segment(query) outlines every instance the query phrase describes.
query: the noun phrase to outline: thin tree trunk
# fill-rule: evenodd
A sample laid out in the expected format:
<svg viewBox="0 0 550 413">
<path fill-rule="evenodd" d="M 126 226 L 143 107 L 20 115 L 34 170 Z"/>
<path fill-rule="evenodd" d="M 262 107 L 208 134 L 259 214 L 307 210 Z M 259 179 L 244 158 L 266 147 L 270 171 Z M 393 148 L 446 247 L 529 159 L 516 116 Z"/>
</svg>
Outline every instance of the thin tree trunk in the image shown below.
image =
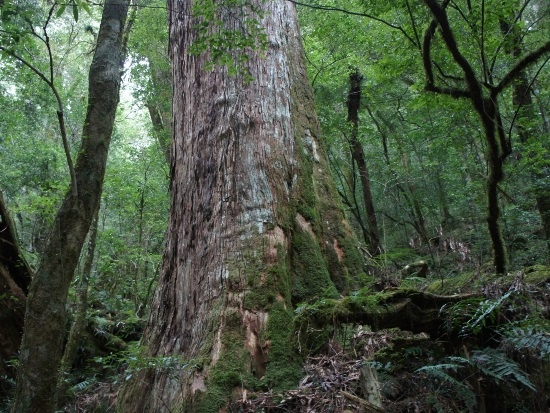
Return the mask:
<svg viewBox="0 0 550 413">
<path fill-rule="evenodd" d="M 172 134 L 172 116 L 171 112 L 172 90 L 171 72 L 160 65 L 157 65 L 153 59 L 148 59 L 150 67 L 153 86 L 154 101 L 152 100 L 147 103 L 153 125 L 155 129 L 159 143 L 169 165 L 170 157 Z"/>
<path fill-rule="evenodd" d="M 56 387 L 65 331 L 65 306 L 69 287 L 87 234 L 100 199 L 109 145 L 118 103 L 123 59 L 123 32 L 128 9 L 128 0 L 108 0 L 105 4 L 93 60 L 90 69 L 87 114 L 83 129 L 81 147 L 78 153 L 75 170 L 78 191 L 75 196 L 71 187 L 56 217 L 38 270 L 32 281 L 27 301 L 24 332 L 20 353 L 17 386 L 12 409 L 13 413 L 50 413 L 56 410 Z"/>
<path fill-rule="evenodd" d="M 90 230 L 86 255 L 80 279 L 76 288 L 77 304 L 74 319 L 65 348 L 61 362 L 60 369 L 61 375 L 58 386 L 58 396 L 61 400 L 65 396 L 68 386 L 66 381 L 64 375 L 69 373 L 72 366 L 76 358 L 78 346 L 82 333 L 86 326 L 86 320 L 88 304 L 88 289 L 94 258 L 97 234 L 98 230 L 98 220 L 99 204 L 98 209 L 95 214 Z"/>
<path fill-rule="evenodd" d="M 361 100 L 361 85 L 362 75 L 357 71 L 350 73 L 350 90 L 348 96 L 348 120 L 352 126 L 350 141 L 353 159 L 357 165 L 361 182 L 363 199 L 368 225 L 368 231 L 369 239 L 367 241 L 369 245 L 369 250 L 372 255 L 378 255 L 380 252 L 380 239 L 370 182 L 369 172 L 367 166 L 363 149 L 358 139 L 358 116 Z"/>
<path fill-rule="evenodd" d="M 264 12 L 260 22 L 267 35 L 268 46 L 265 52 L 251 51 L 247 63 L 252 81 L 229 75 L 225 67 L 208 70 L 208 55 L 193 56 L 187 51 L 196 34 L 191 1 L 169 1 L 174 88 L 174 140 L 171 167 L 172 173 L 170 222 L 162 269 L 143 340 L 150 357 L 183 357 L 189 364 L 176 366 L 171 371 L 143 370 L 135 375 L 125 387 L 120 406 L 122 412 L 222 411 L 231 398 L 242 397 L 243 390 L 254 388 L 255 383 L 278 389 L 296 385 L 301 375 L 301 366 L 293 335 L 293 304 L 318 296 L 334 296 L 351 285 L 351 275 L 362 267 L 356 242 L 345 221 L 320 141 L 313 96 L 307 77 L 294 6 L 283 0 L 270 1 L 252 0 L 251 4 Z M 241 25 L 230 11 L 219 14 L 227 29 L 233 30 Z"/>
<path fill-rule="evenodd" d="M 161 149 L 167 163 L 170 163 L 170 128 L 166 128 L 161 112 L 157 106 L 151 101 L 146 103 L 146 106 L 148 110 L 153 128 L 154 134 Z"/>
<path fill-rule="evenodd" d="M 391 173 L 396 178 L 396 187 L 401 194 L 405 199 L 409 214 L 411 220 L 407 222 L 413 227 L 421 239 L 422 243 L 427 244 L 429 239 L 425 225 L 425 221 L 421 206 L 415 193 L 415 187 L 410 181 L 410 176 L 408 162 L 408 156 L 404 150 L 401 139 L 395 133 L 398 148 L 405 173 L 405 178 L 407 182 L 406 188 L 401 183 L 397 172 L 392 168 L 392 164 L 389 156 L 388 143 L 388 139 L 387 135 L 380 125 L 371 109 L 367 105 L 367 111 L 375 124 L 378 131 L 382 139 L 383 150 L 384 154 L 385 162 Z M 393 132 L 393 128 L 391 124 L 387 119 L 381 118 L 384 124 Z"/>
<path fill-rule="evenodd" d="M 488 170 L 486 187 L 487 191 L 487 220 L 488 230 L 492 241 L 495 271 L 500 274 L 505 273 L 507 266 L 507 254 L 499 223 L 500 209 L 498 198 L 498 187 L 503 178 L 503 162 L 510 152 L 509 143 L 506 139 L 502 126 L 497 100 L 499 92 L 498 88 L 492 88 L 489 98 L 483 95 L 483 84 L 478 80 L 472 67 L 468 61 L 460 52 L 444 8 L 448 3 L 446 1 L 443 7 L 435 0 L 423 0 L 433 15 L 434 19 L 426 31 L 423 46 L 423 62 L 427 80 L 426 90 L 438 93 L 447 94 L 456 98 L 468 98 L 480 118 L 487 145 L 487 152 Z M 431 42 L 438 26 L 444 42 L 455 63 L 462 69 L 467 86 L 467 90 L 443 88 L 435 86 L 431 55 Z"/>
<path fill-rule="evenodd" d="M 531 86 L 526 72 L 524 69 L 518 76 L 513 86 L 512 100 L 517 112 L 515 118 L 514 125 L 522 144 L 528 144 L 538 136 L 545 134 L 545 128 L 544 117 L 542 120 L 542 124 L 540 128 L 533 126 L 536 118 L 533 99 L 531 93 Z M 533 181 L 534 193 L 537 207 L 541 220 L 548 248 L 550 252 L 550 182 L 549 174 L 537 167 L 530 167 L 531 177 Z M 501 20 L 500 25 L 503 36 L 512 36 L 511 45 L 507 52 L 517 59 L 522 55 L 523 47 L 520 29 L 503 20 Z M 528 150 L 527 155 L 530 159 L 537 155 Z"/>
</svg>

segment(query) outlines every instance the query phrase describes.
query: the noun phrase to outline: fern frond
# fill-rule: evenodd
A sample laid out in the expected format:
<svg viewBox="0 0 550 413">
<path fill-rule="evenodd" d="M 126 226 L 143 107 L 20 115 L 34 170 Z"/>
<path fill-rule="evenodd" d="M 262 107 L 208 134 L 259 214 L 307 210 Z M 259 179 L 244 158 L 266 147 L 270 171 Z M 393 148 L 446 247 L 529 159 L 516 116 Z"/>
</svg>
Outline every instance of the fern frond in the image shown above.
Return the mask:
<svg viewBox="0 0 550 413">
<path fill-rule="evenodd" d="M 530 328 L 516 328 L 508 330 L 504 334 L 504 338 L 505 342 L 511 344 L 515 350 L 534 350 L 538 352 L 540 358 L 550 358 L 550 335 L 548 332 L 538 331 L 532 327 Z"/>
<path fill-rule="evenodd" d="M 499 299 L 495 300 L 490 299 L 480 302 L 479 306 L 476 312 L 472 318 L 464 325 L 460 333 L 465 336 L 471 332 L 475 334 L 479 332 L 479 330 L 487 324 L 487 321 L 492 321 L 496 315 L 495 310 L 499 308 L 501 305 L 515 290 L 509 290 L 506 294 L 502 295 Z"/>
<path fill-rule="evenodd" d="M 72 386 L 71 389 L 72 392 L 77 392 L 82 391 L 89 387 L 97 382 L 97 378 L 93 377 L 92 378 L 84 380 Z"/>
<path fill-rule="evenodd" d="M 451 385 L 451 386 L 458 396 L 464 403 L 469 411 L 472 411 L 477 404 L 475 393 L 468 384 L 460 381 L 448 374 L 445 370 L 451 370 L 455 372 L 462 367 L 461 365 L 452 363 L 443 363 L 435 365 L 425 366 L 415 371 L 418 372 L 423 372 L 433 377 L 441 380 Z"/>
<path fill-rule="evenodd" d="M 535 387 L 528 377 L 527 373 L 524 372 L 516 362 L 506 356 L 503 352 L 489 348 L 484 348 L 486 349 L 473 351 L 470 360 L 471 365 L 488 377 L 498 382 L 507 380 L 511 380 L 517 382 L 530 389 L 536 391 Z"/>
</svg>

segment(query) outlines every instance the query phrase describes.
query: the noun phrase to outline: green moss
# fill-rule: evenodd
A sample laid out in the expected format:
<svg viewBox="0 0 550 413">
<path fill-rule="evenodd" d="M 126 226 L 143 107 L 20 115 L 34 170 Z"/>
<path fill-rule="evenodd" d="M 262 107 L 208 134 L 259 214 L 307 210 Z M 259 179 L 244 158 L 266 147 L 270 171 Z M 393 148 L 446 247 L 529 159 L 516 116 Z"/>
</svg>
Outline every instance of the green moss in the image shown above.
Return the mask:
<svg viewBox="0 0 550 413">
<path fill-rule="evenodd" d="M 302 375 L 302 360 L 298 356 L 297 345 L 297 341 L 294 335 L 294 329 L 293 314 L 283 303 L 279 302 L 270 309 L 266 332 L 266 339 L 270 341 L 269 358 L 266 373 L 262 380 L 269 388 L 275 391 L 281 391 L 290 389 L 296 386 Z"/>
<path fill-rule="evenodd" d="M 307 301 L 313 298 L 326 297 L 337 297 L 338 293 L 331 280 L 329 272 L 318 242 L 308 233 L 297 227 L 292 239 L 291 264 L 293 280 L 292 289 L 292 299 L 294 303 Z"/>
<path fill-rule="evenodd" d="M 526 282 L 533 284 L 537 284 L 545 281 L 550 278 L 550 267 L 542 265 L 535 265 L 525 269 L 525 276 L 524 278 Z"/>
<path fill-rule="evenodd" d="M 331 260 L 329 263 L 329 270 L 331 274 L 331 278 L 339 292 L 347 295 L 350 291 L 364 286 L 359 275 L 363 274 L 364 266 L 364 261 L 358 247 L 358 242 L 353 233 L 348 233 L 344 224 L 338 226 L 338 232 L 332 237 L 338 241 L 338 247 L 342 249 L 344 252 L 342 262 L 331 247 Z"/>
<path fill-rule="evenodd" d="M 315 189 L 313 166 L 313 154 L 310 154 L 310 148 L 307 147 L 303 140 L 297 139 L 297 146 L 298 144 L 297 152 L 301 157 L 300 162 L 301 168 L 301 172 L 298 179 L 298 191 L 299 197 L 296 203 L 296 211 L 300 214 L 315 227 L 319 224 L 319 218 L 317 200 L 317 195 Z"/>
<path fill-rule="evenodd" d="M 261 338 L 270 342 L 266 372 L 265 376 L 260 379 L 254 376 L 251 366 L 250 354 L 244 343 L 244 334 L 241 315 L 237 312 L 226 317 L 224 333 L 222 337 L 222 352 L 217 362 L 209 370 L 205 384 L 207 390 L 196 398 L 192 403 L 185 406 L 184 411 L 202 413 L 216 413 L 227 405 L 230 400 L 235 397 L 235 390 L 243 388 L 254 390 L 270 388 L 275 391 L 280 391 L 292 388 L 296 386 L 302 374 L 302 360 L 298 357 L 297 346 L 294 334 L 293 313 L 287 307 L 284 302 L 277 301 L 272 306 L 269 313 L 266 329 Z"/>
<path fill-rule="evenodd" d="M 467 272 L 433 281 L 426 289 L 427 292 L 438 294 L 450 294 L 472 292 L 478 291 L 481 288 L 489 283 L 494 283 L 502 285 L 508 285 L 515 281 L 519 273 L 515 272 L 504 276 L 497 276 L 493 274 L 481 274 Z M 523 273 L 524 282 L 531 284 L 537 284 L 550 278 L 550 268 L 543 265 L 536 265 L 531 267 L 526 268 Z"/>
<path fill-rule="evenodd" d="M 295 311 L 297 315 L 295 319 L 296 330 L 304 333 L 300 334 L 301 340 L 301 346 L 309 351 L 314 353 L 324 348 L 329 339 L 333 337 L 335 330 L 342 327 L 334 323 L 334 320 L 346 320 L 352 323 L 357 321 L 355 315 L 364 313 L 381 314 L 385 309 L 380 303 L 388 301 L 393 293 L 380 293 L 374 294 L 367 289 L 352 293 L 352 295 L 338 299 L 333 299 L 325 298 L 318 300 L 311 304 L 304 304 L 298 307 Z"/>
<path fill-rule="evenodd" d="M 255 389 L 258 385 L 258 381 L 252 374 L 250 370 L 250 355 L 244 344 L 244 336 L 241 317 L 238 313 L 226 315 L 224 334 L 222 336 L 222 347 L 221 354 L 217 362 L 209 369 L 207 378 L 205 383 L 207 391 L 199 396 L 191 406 L 187 406 L 187 411 L 197 413 L 217 413 L 219 409 L 227 405 L 232 396 L 234 389 L 239 388 Z"/>
<path fill-rule="evenodd" d="M 277 246 L 277 262 L 271 265 L 262 264 L 261 266 L 251 270 L 247 268 L 248 274 L 248 285 L 249 289 L 245 292 L 244 303 L 245 308 L 254 310 L 261 309 L 265 310 L 270 308 L 273 303 L 281 296 L 289 306 L 290 304 L 291 291 L 290 282 L 290 276 L 288 268 L 288 259 L 286 251 L 282 246 Z"/>
<path fill-rule="evenodd" d="M 447 294 L 464 293 L 473 290 L 477 284 L 480 277 L 476 274 L 467 272 L 446 278 L 433 281 L 426 289 L 427 292 L 438 294 Z"/>
</svg>

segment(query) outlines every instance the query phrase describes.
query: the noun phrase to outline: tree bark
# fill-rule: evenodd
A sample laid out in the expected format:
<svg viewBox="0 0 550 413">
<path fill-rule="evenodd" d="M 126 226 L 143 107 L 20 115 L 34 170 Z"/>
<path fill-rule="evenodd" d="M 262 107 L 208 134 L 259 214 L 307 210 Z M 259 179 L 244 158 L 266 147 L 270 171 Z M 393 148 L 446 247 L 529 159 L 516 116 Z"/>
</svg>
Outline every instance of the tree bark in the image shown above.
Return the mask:
<svg viewBox="0 0 550 413">
<path fill-rule="evenodd" d="M 65 335 L 65 307 L 68 290 L 79 258 L 82 247 L 100 199 L 110 141 L 118 102 L 121 77 L 123 31 L 128 9 L 128 0 L 108 0 L 105 4 L 96 47 L 89 75 L 89 92 L 87 114 L 83 129 L 81 147 L 78 153 L 75 171 L 78 192 L 74 195 L 74 188 L 70 188 L 56 217 L 38 270 L 31 284 L 27 301 L 24 332 L 20 353 L 17 385 L 12 412 L 47 413 L 54 412 L 56 408 L 56 391 L 58 372 Z"/>
<path fill-rule="evenodd" d="M 61 362 L 60 367 L 61 376 L 58 385 L 58 396 L 60 400 L 65 397 L 68 387 L 67 383 L 64 379 L 64 375 L 69 373 L 76 358 L 78 347 L 82 334 L 86 327 L 86 318 L 88 306 L 88 291 L 89 281 L 92 270 L 98 229 L 98 219 L 99 205 L 95 213 L 89 234 L 88 245 L 84 264 L 81 275 L 76 288 L 77 303 L 73 323 L 71 327 Z"/>
<path fill-rule="evenodd" d="M 312 91 L 307 77 L 294 6 L 283 0 L 269 1 L 254 0 L 250 3 L 262 11 L 260 22 L 267 35 L 267 50 L 248 52 L 247 68 L 252 80 L 229 75 L 225 66 L 207 70 L 209 55 L 191 55 L 188 50 L 196 35 L 197 20 L 187 17 L 192 15 L 192 1 L 169 1 L 171 50 L 174 84 L 173 118 L 174 138 L 171 165 L 171 208 L 167 242 L 160 276 L 143 342 L 149 357 L 183 357 L 187 364 L 171 370 L 141 370 L 125 387 L 120 407 L 124 412 L 219 411 L 244 390 L 261 384 L 273 388 L 291 387 L 298 382 L 302 370 L 292 336 L 293 303 L 315 297 L 334 296 L 349 288 L 362 264 L 355 240 L 345 221 L 320 141 Z M 219 15 L 228 31 L 242 26 L 228 10 Z"/>
<path fill-rule="evenodd" d="M 15 379 L 15 368 L 8 365 L 7 361 L 15 356 L 19 348 L 23 331 L 23 326 L 26 296 L 32 275 L 31 271 L 19 248 L 14 223 L 7 208 L 0 190 L 0 327 L 0 397 L 5 396 L 10 387 L 4 379 Z"/>
<path fill-rule="evenodd" d="M 361 87 L 362 75 L 357 71 L 350 73 L 350 90 L 348 96 L 348 120 L 351 124 L 352 129 L 349 141 L 352 152 L 353 159 L 357 166 L 361 182 L 364 207 L 368 224 L 368 231 L 369 239 L 367 240 L 369 247 L 369 251 L 372 255 L 376 255 L 380 254 L 380 239 L 370 182 L 369 172 L 367 166 L 363 149 L 358 139 L 358 123 L 359 119 L 358 114 L 360 108 L 361 98 Z"/>
</svg>

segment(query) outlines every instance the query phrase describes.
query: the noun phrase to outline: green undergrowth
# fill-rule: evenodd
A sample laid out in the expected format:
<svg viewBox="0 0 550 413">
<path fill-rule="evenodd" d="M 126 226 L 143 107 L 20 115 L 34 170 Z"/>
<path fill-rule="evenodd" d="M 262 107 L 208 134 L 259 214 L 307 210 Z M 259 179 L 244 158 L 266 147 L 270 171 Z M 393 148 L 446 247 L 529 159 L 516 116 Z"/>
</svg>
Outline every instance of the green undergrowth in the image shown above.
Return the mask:
<svg viewBox="0 0 550 413">
<path fill-rule="evenodd" d="M 542 265 L 536 265 L 502 276 L 491 274 L 483 274 L 471 272 L 465 272 L 440 279 L 434 280 L 427 286 L 426 291 L 438 294 L 452 294 L 472 292 L 478 292 L 484 287 L 489 284 L 494 284 L 504 286 L 508 286 L 518 280 L 528 284 L 537 284 L 550 279 L 550 267 Z"/>
</svg>

